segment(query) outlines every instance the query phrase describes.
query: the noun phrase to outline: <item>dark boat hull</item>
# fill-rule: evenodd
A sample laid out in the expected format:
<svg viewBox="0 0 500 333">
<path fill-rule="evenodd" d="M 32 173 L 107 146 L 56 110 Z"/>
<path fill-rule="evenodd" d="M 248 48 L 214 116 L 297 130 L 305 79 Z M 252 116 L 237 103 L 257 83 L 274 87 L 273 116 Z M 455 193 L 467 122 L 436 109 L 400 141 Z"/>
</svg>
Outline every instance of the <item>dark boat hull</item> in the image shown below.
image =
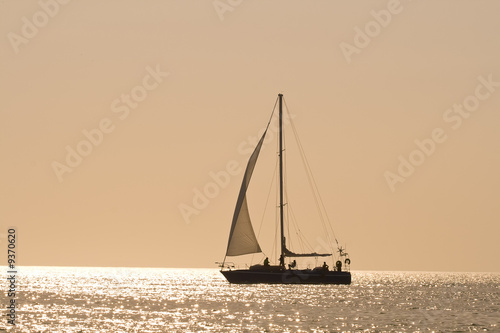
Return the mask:
<svg viewBox="0 0 500 333">
<path fill-rule="evenodd" d="M 239 270 L 232 270 L 228 271 L 220 271 L 230 283 L 241 284 L 255 284 L 259 283 L 276 284 L 351 284 L 351 276 L 350 272 L 325 271 L 305 270 L 291 270 L 269 271 Z"/>
</svg>

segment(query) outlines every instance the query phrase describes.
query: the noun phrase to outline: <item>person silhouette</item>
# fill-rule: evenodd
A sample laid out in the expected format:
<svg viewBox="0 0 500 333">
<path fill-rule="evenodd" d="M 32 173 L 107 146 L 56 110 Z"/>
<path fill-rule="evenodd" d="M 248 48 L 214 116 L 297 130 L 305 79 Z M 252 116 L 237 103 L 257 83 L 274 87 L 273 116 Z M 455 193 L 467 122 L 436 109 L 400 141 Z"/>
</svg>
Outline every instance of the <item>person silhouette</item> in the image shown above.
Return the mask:
<svg viewBox="0 0 500 333">
<path fill-rule="evenodd" d="M 268 267 L 269 265 L 269 260 L 267 256 L 264 260 L 264 266 Z"/>
<path fill-rule="evenodd" d="M 324 269 L 322 270 L 328 271 L 329 267 L 326 263 L 327 262 L 324 262 L 322 268 Z"/>
</svg>

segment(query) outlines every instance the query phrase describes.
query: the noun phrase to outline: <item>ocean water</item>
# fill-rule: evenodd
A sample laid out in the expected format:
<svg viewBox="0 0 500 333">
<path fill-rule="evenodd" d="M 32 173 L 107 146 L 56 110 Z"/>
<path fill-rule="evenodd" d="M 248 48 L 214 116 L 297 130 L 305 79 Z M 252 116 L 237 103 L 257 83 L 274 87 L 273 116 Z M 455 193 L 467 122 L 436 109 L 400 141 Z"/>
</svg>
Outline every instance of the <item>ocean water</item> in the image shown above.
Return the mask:
<svg viewBox="0 0 500 333">
<path fill-rule="evenodd" d="M 500 332 L 500 274 L 486 273 L 379 272 L 353 271 L 353 284 L 347 286 L 325 285 L 230 285 L 217 270 L 208 269 L 80 268 L 20 267 L 17 277 L 17 323 L 14 327 L 8 324 L 5 315 L 8 301 L 5 278 L 1 295 L 2 313 L 0 331 L 15 332 L 481 332 Z"/>
</svg>

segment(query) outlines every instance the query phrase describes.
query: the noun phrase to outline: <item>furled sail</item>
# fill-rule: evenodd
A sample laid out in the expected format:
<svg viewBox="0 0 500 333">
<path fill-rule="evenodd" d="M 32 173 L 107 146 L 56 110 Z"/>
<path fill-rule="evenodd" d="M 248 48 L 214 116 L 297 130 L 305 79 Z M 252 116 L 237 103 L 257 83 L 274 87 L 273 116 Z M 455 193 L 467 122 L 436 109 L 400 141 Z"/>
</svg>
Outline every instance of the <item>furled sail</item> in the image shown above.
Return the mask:
<svg viewBox="0 0 500 333">
<path fill-rule="evenodd" d="M 236 206 L 234 213 L 227 247 L 226 256 L 235 256 L 253 253 L 263 252 L 262 251 L 256 238 L 251 222 L 246 199 L 246 192 L 259 154 L 267 131 L 267 129 L 262 136 L 248 162 L 240 190 Z"/>
<path fill-rule="evenodd" d="M 284 255 L 287 257 L 323 257 L 330 256 L 333 254 L 326 253 L 322 253 L 324 254 L 313 252 L 315 253 L 296 253 L 292 252 L 286 248 L 284 250 Z"/>
</svg>

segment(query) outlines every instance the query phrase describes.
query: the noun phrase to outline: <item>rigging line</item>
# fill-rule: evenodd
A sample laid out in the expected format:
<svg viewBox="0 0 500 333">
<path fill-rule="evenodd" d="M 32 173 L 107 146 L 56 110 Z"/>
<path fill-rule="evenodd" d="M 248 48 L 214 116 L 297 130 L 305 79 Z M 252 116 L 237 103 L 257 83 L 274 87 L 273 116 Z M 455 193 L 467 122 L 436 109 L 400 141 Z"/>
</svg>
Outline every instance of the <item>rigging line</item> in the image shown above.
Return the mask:
<svg viewBox="0 0 500 333">
<path fill-rule="evenodd" d="M 290 250 L 293 249 L 292 238 L 290 235 L 290 225 L 292 224 L 293 228 L 294 228 L 301 251 L 304 252 L 304 240 L 307 244 L 307 241 L 303 235 L 300 229 L 296 218 L 291 205 L 288 193 L 288 180 L 287 155 L 283 151 L 283 156 L 285 161 L 284 166 L 284 171 L 285 193 L 285 197 L 287 205 L 286 214 L 287 212 L 287 221 L 288 221 L 287 225 L 289 248 Z M 287 139 L 286 132 L 283 131 L 283 136 L 284 150 L 286 150 L 286 141 Z M 308 246 L 312 249 L 311 245 L 305 244 Z M 286 108 L 286 102 L 285 105 Z"/>
<path fill-rule="evenodd" d="M 277 211 L 275 208 L 275 216 L 274 218 L 275 222 L 274 235 L 273 244 L 272 248 L 271 253 L 275 255 L 276 253 L 277 235 Z"/>
<path fill-rule="evenodd" d="M 287 207 L 287 212 L 289 214 L 294 214 L 293 219 L 289 215 L 289 222 L 291 219 L 293 223 L 293 227 L 295 228 L 300 247 L 302 251 L 304 251 L 303 247 L 303 241 L 306 239 L 302 235 L 291 206 L 289 203 L 290 208 Z M 291 121 L 291 116 L 288 109 L 287 105 L 285 100 L 285 105 L 286 111 Z M 294 135 L 296 139 L 296 142 L 301 142 L 298 140 L 298 136 L 295 129 L 294 130 Z M 285 191 L 288 201 L 288 184 L 287 182 L 287 188 L 286 186 Z M 321 214 L 321 211 L 318 204 L 316 202 L 317 209 L 319 213 Z M 327 230 L 323 224 L 323 220 L 322 223 L 325 233 L 328 234 Z M 290 243 L 290 248 L 292 248 L 291 240 L 292 242 L 292 240 L 289 233 Z M 287 175 L 287 169 L 285 169 L 285 175 Z M 303 152 L 301 152 L 301 156 L 303 159 Z M 306 176 L 307 174 L 307 168 L 305 168 L 306 170 Z M 286 159 L 286 157 L 288 155 L 284 155 Z M 311 184 L 311 182 L 309 179 L 309 183 Z M 322 219 L 321 215 L 320 215 L 320 219 Z M 313 196 L 315 195 L 313 191 Z M 310 245 L 308 247 L 312 248 Z M 288 210 L 289 208 L 290 210 L 289 212 Z M 283 137 L 286 138 L 286 136 Z M 290 232 L 289 229 L 288 232 Z"/>
<path fill-rule="evenodd" d="M 313 248 L 306 238 L 303 236 L 301 231 L 296 220 L 296 216 L 293 210 L 292 205 L 290 205 L 290 210 L 292 217 L 293 215 L 294 223 L 296 224 L 294 224 L 299 232 L 298 234 L 300 238 L 305 244 L 308 250 L 309 250 L 312 252 L 314 252 Z"/>
<path fill-rule="evenodd" d="M 289 210 L 288 185 L 288 181 L 287 154 L 285 153 L 287 144 L 286 145 L 286 140 L 287 136 L 285 131 L 282 131 L 283 146 L 283 150 L 279 153 L 281 153 L 283 157 L 283 174 L 284 190 L 285 198 L 284 196 L 285 202 L 282 204 L 287 206 L 285 211 L 286 215 L 286 219 L 284 216 L 284 220 L 287 222 L 286 225 L 287 237 L 289 246 L 292 247 L 292 240 L 290 234 L 290 217 Z"/>
<path fill-rule="evenodd" d="M 303 235 L 296 217 L 293 211 L 293 208 L 289 198 L 288 191 L 288 168 L 285 167 L 289 164 L 285 163 L 284 176 L 285 174 L 285 194 L 287 205 L 287 211 L 286 209 L 288 225 L 289 250 L 293 250 L 294 246 L 292 243 L 293 239 L 290 235 L 290 225 L 294 228 L 295 236 L 296 234 L 299 246 L 302 253 L 305 253 L 304 247 L 304 243 L 307 243 L 307 239 Z M 285 162 L 286 162 L 287 154 L 284 154 Z M 284 135 L 284 142 L 286 139 L 286 135 Z"/>
<path fill-rule="evenodd" d="M 293 210 L 293 206 L 290 202 L 288 198 L 288 189 L 286 186 L 285 191 L 285 195 L 287 198 L 287 215 L 289 223 L 288 224 L 293 226 L 295 233 L 296 236 L 297 234 L 297 240 L 298 240 L 301 251 L 305 253 L 304 250 L 304 241 L 307 242 L 307 239 L 302 235 L 302 231 L 301 231 L 295 214 Z M 289 235 L 289 241 L 288 241 L 290 245 L 288 249 L 293 250 L 292 238 L 290 236 L 290 232 Z"/>
<path fill-rule="evenodd" d="M 338 241 L 334 231 L 332 227 L 322 199 L 320 195 L 319 196 L 319 191 L 310 166 L 309 164 L 299 137 L 294 123 L 289 111 L 288 107 L 285 100 L 286 113 L 288 113 L 292 129 L 294 133 L 299 150 L 301 153 L 301 157 L 304 164 L 306 170 L 306 174 L 308 178 L 318 211 L 320 215 L 320 219 L 322 222 L 323 228 L 326 229 L 326 228 L 324 218 L 325 216 L 328 223 L 327 223 L 338 247 Z M 328 243 L 332 244 L 328 230 L 325 230 L 325 233 L 328 239 Z M 333 255 L 334 251 L 333 246 L 330 245 Z M 321 206 L 318 204 L 321 203 Z M 322 205 L 323 211 L 321 208 Z"/>
<path fill-rule="evenodd" d="M 277 102 L 278 104 L 279 97 L 280 96 L 278 96 L 275 102 L 275 104 L 273 108 L 273 110 L 270 117 L 265 131 L 267 131 L 267 128 L 268 130 L 270 124 L 276 108 Z"/>
<path fill-rule="evenodd" d="M 276 161 L 275 167 L 271 180 L 271 182 L 266 200 L 266 201 L 259 228 L 257 236 L 257 239 L 260 235 L 263 223 L 269 200 L 270 194 L 271 194 L 274 183 L 274 181 L 277 169 L 278 164 Z"/>
<path fill-rule="evenodd" d="M 314 186 L 312 189 L 314 193 L 314 195 L 318 197 L 318 199 L 321 199 L 317 185 L 316 181 L 315 180 L 313 172 L 312 174 L 312 169 L 309 164 L 305 151 L 299 137 L 298 132 L 293 121 L 292 117 L 290 115 L 290 120 L 292 128 L 294 132 L 295 137 L 301 153 L 301 158 L 303 158 L 303 162 L 306 168 L 308 178 L 309 176 L 312 181 L 311 182 Z M 328 220 L 328 215 L 326 214 L 326 210 L 323 204 L 323 207 L 324 211 L 320 211 L 322 215 L 323 213 Z M 288 109 L 287 107 L 287 111 L 289 112 Z M 285 104 L 286 106 L 286 102 L 285 100 Z"/>
<path fill-rule="evenodd" d="M 278 258 L 278 249 L 277 244 L 281 244 L 278 239 L 279 238 L 278 234 L 279 226 L 278 209 L 275 209 L 275 219 L 274 217 L 275 225 L 275 232 L 272 252 L 275 256 L 275 258 Z M 278 178 L 279 176 L 276 171 L 275 176 L 275 185 L 276 183 L 275 190 L 275 202 L 276 204 L 279 200 L 279 180 Z M 276 151 L 280 150 L 279 149 L 279 140 L 276 140 Z M 276 157 L 276 165 L 278 165 L 279 161 L 278 157 L 277 159 Z"/>
<path fill-rule="evenodd" d="M 288 198 L 288 185 L 285 189 L 285 194 L 287 198 L 287 218 L 289 229 L 290 229 L 290 226 L 292 226 L 297 237 L 297 239 L 302 251 L 302 245 L 300 237 L 300 230 L 297 224 L 297 222 L 295 216 L 293 212 L 292 206 L 289 199 Z M 289 238 L 288 243 L 289 245 L 288 250 L 289 250 L 293 251 L 294 247 L 293 242 L 292 244 L 293 239 L 290 235 L 290 230 L 289 230 L 288 231 L 288 236 Z"/>
<path fill-rule="evenodd" d="M 308 167 L 306 160 L 305 154 L 296 130 L 292 121 L 291 120 L 292 129 L 294 133 L 299 150 L 303 164 L 305 169 L 309 184 L 311 188 L 311 191 L 315 200 L 315 204 L 316 204 L 320 219 L 323 221 L 324 217 L 320 207 L 319 202 L 317 198 L 317 194 L 314 188 L 312 179 L 311 178 L 311 173 Z"/>
<path fill-rule="evenodd" d="M 302 236 L 300 228 L 299 228 L 295 214 L 294 214 L 292 206 L 290 205 L 289 209 L 290 211 L 290 219 L 292 222 L 295 229 L 295 233 L 297 236 L 297 237 L 301 252 L 304 253 L 305 253 L 304 246 L 304 237 Z M 292 248 L 289 250 L 293 250 Z"/>
<path fill-rule="evenodd" d="M 319 191 L 318 187 L 307 158 L 302 144 L 298 135 L 298 132 L 291 116 L 287 105 L 285 100 L 286 113 L 288 112 L 292 129 L 294 133 L 299 150 L 301 154 L 301 158 L 303 162 L 309 182 L 318 211 L 321 223 L 324 230 L 327 240 L 327 244 L 332 254 L 332 265 L 335 260 L 336 254 L 331 237 L 333 236 L 338 249 L 339 245 L 336 235 L 334 231 L 327 213 L 326 208 L 323 201 Z"/>
<path fill-rule="evenodd" d="M 275 231 L 273 244 L 271 253 L 275 255 L 276 255 L 276 251 L 277 237 L 277 229 L 278 231 L 277 224 L 277 211 L 275 208 L 275 226 L 274 231 Z"/>
<path fill-rule="evenodd" d="M 279 211 L 278 209 L 275 209 L 275 215 L 274 219 L 275 225 L 275 232 L 273 246 L 273 252 L 272 252 L 275 256 L 275 258 L 278 258 L 278 244 L 280 244 L 279 241 L 279 219 L 278 215 Z M 277 202 L 278 198 L 278 191 L 277 187 L 279 186 L 277 181 L 276 183 L 275 199 L 275 203 Z"/>
</svg>

